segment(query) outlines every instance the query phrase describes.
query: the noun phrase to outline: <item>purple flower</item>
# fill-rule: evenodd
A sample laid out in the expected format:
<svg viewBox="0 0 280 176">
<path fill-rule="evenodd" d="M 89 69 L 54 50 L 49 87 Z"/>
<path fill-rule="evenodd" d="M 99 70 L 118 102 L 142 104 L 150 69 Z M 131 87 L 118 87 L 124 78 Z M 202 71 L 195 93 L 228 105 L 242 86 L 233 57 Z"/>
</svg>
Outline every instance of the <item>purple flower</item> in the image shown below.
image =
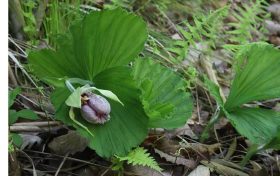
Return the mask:
<svg viewBox="0 0 280 176">
<path fill-rule="evenodd" d="M 111 109 L 109 102 L 103 97 L 92 93 L 86 93 L 82 95 L 82 102 L 81 113 L 84 119 L 91 123 L 96 124 L 103 124 L 109 120 L 110 119 L 110 115 Z"/>
</svg>

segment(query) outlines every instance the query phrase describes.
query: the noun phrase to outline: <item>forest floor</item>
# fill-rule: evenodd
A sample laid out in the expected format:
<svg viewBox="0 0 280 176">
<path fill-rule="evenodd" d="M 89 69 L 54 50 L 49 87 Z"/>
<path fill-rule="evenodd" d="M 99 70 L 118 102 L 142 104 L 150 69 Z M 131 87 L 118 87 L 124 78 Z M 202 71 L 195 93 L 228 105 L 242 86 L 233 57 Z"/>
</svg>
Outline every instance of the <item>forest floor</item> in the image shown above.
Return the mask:
<svg viewBox="0 0 280 176">
<path fill-rule="evenodd" d="M 228 96 L 233 75 L 233 57 L 223 46 L 227 44 L 242 44 L 249 42 L 265 41 L 272 44 L 276 47 L 280 47 L 280 3 L 276 1 L 271 1 L 265 4 L 260 0 L 253 1 L 241 0 L 228 1 L 224 0 L 192 0 L 188 1 L 178 0 L 160 0 L 156 1 L 142 0 L 137 1 L 123 0 L 73 1 L 63 0 L 59 1 L 9 0 L 9 90 L 19 87 L 21 91 L 10 108 L 17 111 L 24 109 L 30 109 L 35 113 L 37 118 L 32 119 L 34 114 L 27 119 L 21 118 L 9 125 L 9 132 L 15 135 L 9 146 L 9 172 L 11 176 L 28 175 L 48 176 L 53 175 L 78 175 L 87 176 L 98 175 L 102 176 L 119 175 L 188 176 L 208 176 L 212 175 L 237 176 L 264 176 L 268 175 L 275 176 L 280 175 L 280 152 L 272 149 L 259 152 L 251 157 L 244 168 L 239 165 L 251 146 L 250 142 L 244 137 L 239 134 L 226 118 L 220 118 L 208 132 L 209 137 L 201 142 L 200 136 L 217 109 L 217 105 L 215 100 L 206 89 L 202 82 L 203 75 L 207 75 L 210 80 L 219 85 L 222 97 Z M 142 17 L 148 25 L 149 38 L 145 46 L 144 54 L 152 57 L 164 65 L 179 73 L 184 72 L 184 76 L 188 83 L 187 89 L 191 93 L 194 106 L 192 116 L 183 127 L 171 130 L 167 130 L 159 128 L 150 130 L 149 134 L 141 146 L 148 150 L 163 170 L 161 174 L 147 167 L 125 164 L 121 170 L 117 170 L 112 161 L 98 156 L 72 129 L 54 118 L 54 108 L 50 100 L 50 94 L 53 88 L 40 80 L 34 75 L 28 66 L 27 54 L 34 48 L 55 48 L 55 34 L 64 33 L 68 28 L 72 21 L 82 17 L 88 11 L 121 7 Z M 253 104 L 266 109 L 272 109 L 280 112 L 280 98 L 271 100 L 253 102 Z M 187 39 L 183 32 L 184 28 L 193 35 L 191 39 Z M 227 4 L 229 8 L 226 15 L 216 9 L 223 9 Z M 206 31 L 206 35 L 202 28 Z"/>
</svg>

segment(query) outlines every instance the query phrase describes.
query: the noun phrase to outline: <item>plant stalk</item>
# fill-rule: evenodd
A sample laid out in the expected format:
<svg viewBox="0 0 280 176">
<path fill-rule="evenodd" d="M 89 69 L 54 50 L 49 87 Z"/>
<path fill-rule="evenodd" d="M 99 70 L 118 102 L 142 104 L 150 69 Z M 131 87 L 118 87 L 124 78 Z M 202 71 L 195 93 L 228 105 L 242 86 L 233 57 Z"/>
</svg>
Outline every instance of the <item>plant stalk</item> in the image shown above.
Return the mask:
<svg viewBox="0 0 280 176">
<path fill-rule="evenodd" d="M 246 165 L 253 155 L 257 153 L 257 152 L 261 150 L 258 146 L 258 145 L 255 144 L 250 147 L 249 148 L 247 153 L 244 157 L 240 163 L 240 166 L 243 167 Z"/>
<path fill-rule="evenodd" d="M 214 125 L 220 118 L 221 116 L 220 109 L 219 106 L 216 110 L 216 111 L 205 128 L 202 133 L 200 137 L 200 142 L 203 143 L 209 136 L 209 132 L 210 130 Z"/>
</svg>

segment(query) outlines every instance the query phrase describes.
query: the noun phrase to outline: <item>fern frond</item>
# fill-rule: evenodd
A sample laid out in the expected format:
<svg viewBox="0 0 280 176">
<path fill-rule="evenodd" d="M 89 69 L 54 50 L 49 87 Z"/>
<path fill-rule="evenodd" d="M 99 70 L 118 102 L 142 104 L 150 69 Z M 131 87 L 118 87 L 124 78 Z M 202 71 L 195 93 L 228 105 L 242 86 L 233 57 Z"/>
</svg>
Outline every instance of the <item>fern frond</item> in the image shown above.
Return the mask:
<svg viewBox="0 0 280 176">
<path fill-rule="evenodd" d="M 153 31 L 149 31 L 150 33 L 148 40 L 146 43 L 146 47 L 144 53 L 146 57 L 152 57 L 158 60 L 165 60 L 163 61 L 169 64 L 177 64 L 181 62 L 186 56 L 186 49 L 184 48 L 186 44 L 187 43 L 182 40 L 177 40 L 173 39 L 165 34 Z"/>
<path fill-rule="evenodd" d="M 196 42 L 206 42 L 206 45 L 215 48 L 217 39 L 219 36 L 219 30 L 223 23 L 223 19 L 228 15 L 229 6 L 224 6 L 226 7 L 221 8 L 209 13 L 208 15 L 202 14 L 200 13 L 194 17 L 194 24 L 192 25 L 186 22 L 182 22 L 180 26 L 176 26 L 180 34 L 173 39 L 162 34 L 158 34 L 153 31 L 153 38 L 149 37 L 149 38 L 147 43 L 149 47 L 153 48 L 152 52 L 158 55 L 160 54 L 169 59 L 163 59 L 168 60 L 168 64 L 179 64 L 182 60 L 186 59 L 187 55 L 189 51 L 189 47 L 192 46 L 196 47 Z M 160 39 L 160 46 L 158 43 L 154 38 Z"/>
<path fill-rule="evenodd" d="M 221 27 L 223 20 L 228 14 L 229 6 L 224 7 L 216 10 L 212 12 L 211 11 L 209 15 L 201 15 L 201 14 L 194 17 L 194 24 L 192 25 L 186 22 L 183 23 L 185 27 L 178 26 L 179 29 L 182 34 L 189 44 L 195 46 L 196 41 L 197 42 L 203 42 L 205 38 L 206 40 L 208 45 L 215 48 L 216 44 L 216 40 L 218 37 L 219 28 Z"/>
<path fill-rule="evenodd" d="M 124 8 L 127 9 L 132 10 L 132 5 L 134 1 L 128 0 L 111 0 L 111 1 L 110 3 L 106 3 L 105 6 L 105 8 L 112 9 L 122 7 L 120 8 Z"/>
<path fill-rule="evenodd" d="M 243 3 L 240 7 L 236 7 L 238 8 L 232 12 L 233 16 L 237 21 L 237 22 L 228 23 L 229 27 L 231 27 L 235 29 L 227 32 L 226 32 L 229 36 L 229 40 L 234 43 L 243 44 L 248 43 L 248 41 L 252 41 L 253 39 L 253 34 L 258 34 L 265 32 L 265 28 L 262 24 L 265 19 L 269 18 L 269 14 L 266 12 L 267 4 L 266 0 L 258 0 L 254 1 L 250 0 L 248 4 Z"/>
<path fill-rule="evenodd" d="M 131 151 L 128 155 L 124 157 L 116 156 L 120 161 L 127 161 L 128 164 L 137 165 L 146 166 L 151 168 L 157 171 L 161 172 L 162 170 L 158 165 L 154 158 L 150 156 L 150 155 L 147 151 L 147 150 L 142 147 L 139 147 Z"/>
</svg>

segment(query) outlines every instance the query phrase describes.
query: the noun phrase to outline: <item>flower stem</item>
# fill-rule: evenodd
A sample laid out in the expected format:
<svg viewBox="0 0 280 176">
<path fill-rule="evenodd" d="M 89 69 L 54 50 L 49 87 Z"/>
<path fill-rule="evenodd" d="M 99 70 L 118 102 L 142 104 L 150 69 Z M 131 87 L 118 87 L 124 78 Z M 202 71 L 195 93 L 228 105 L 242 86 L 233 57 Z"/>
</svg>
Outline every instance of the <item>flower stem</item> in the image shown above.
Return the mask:
<svg viewBox="0 0 280 176">
<path fill-rule="evenodd" d="M 209 131 L 220 118 L 221 117 L 220 108 L 218 107 L 215 112 L 214 114 L 205 128 L 202 133 L 200 137 L 200 142 L 204 142 L 209 136 Z"/>
</svg>

